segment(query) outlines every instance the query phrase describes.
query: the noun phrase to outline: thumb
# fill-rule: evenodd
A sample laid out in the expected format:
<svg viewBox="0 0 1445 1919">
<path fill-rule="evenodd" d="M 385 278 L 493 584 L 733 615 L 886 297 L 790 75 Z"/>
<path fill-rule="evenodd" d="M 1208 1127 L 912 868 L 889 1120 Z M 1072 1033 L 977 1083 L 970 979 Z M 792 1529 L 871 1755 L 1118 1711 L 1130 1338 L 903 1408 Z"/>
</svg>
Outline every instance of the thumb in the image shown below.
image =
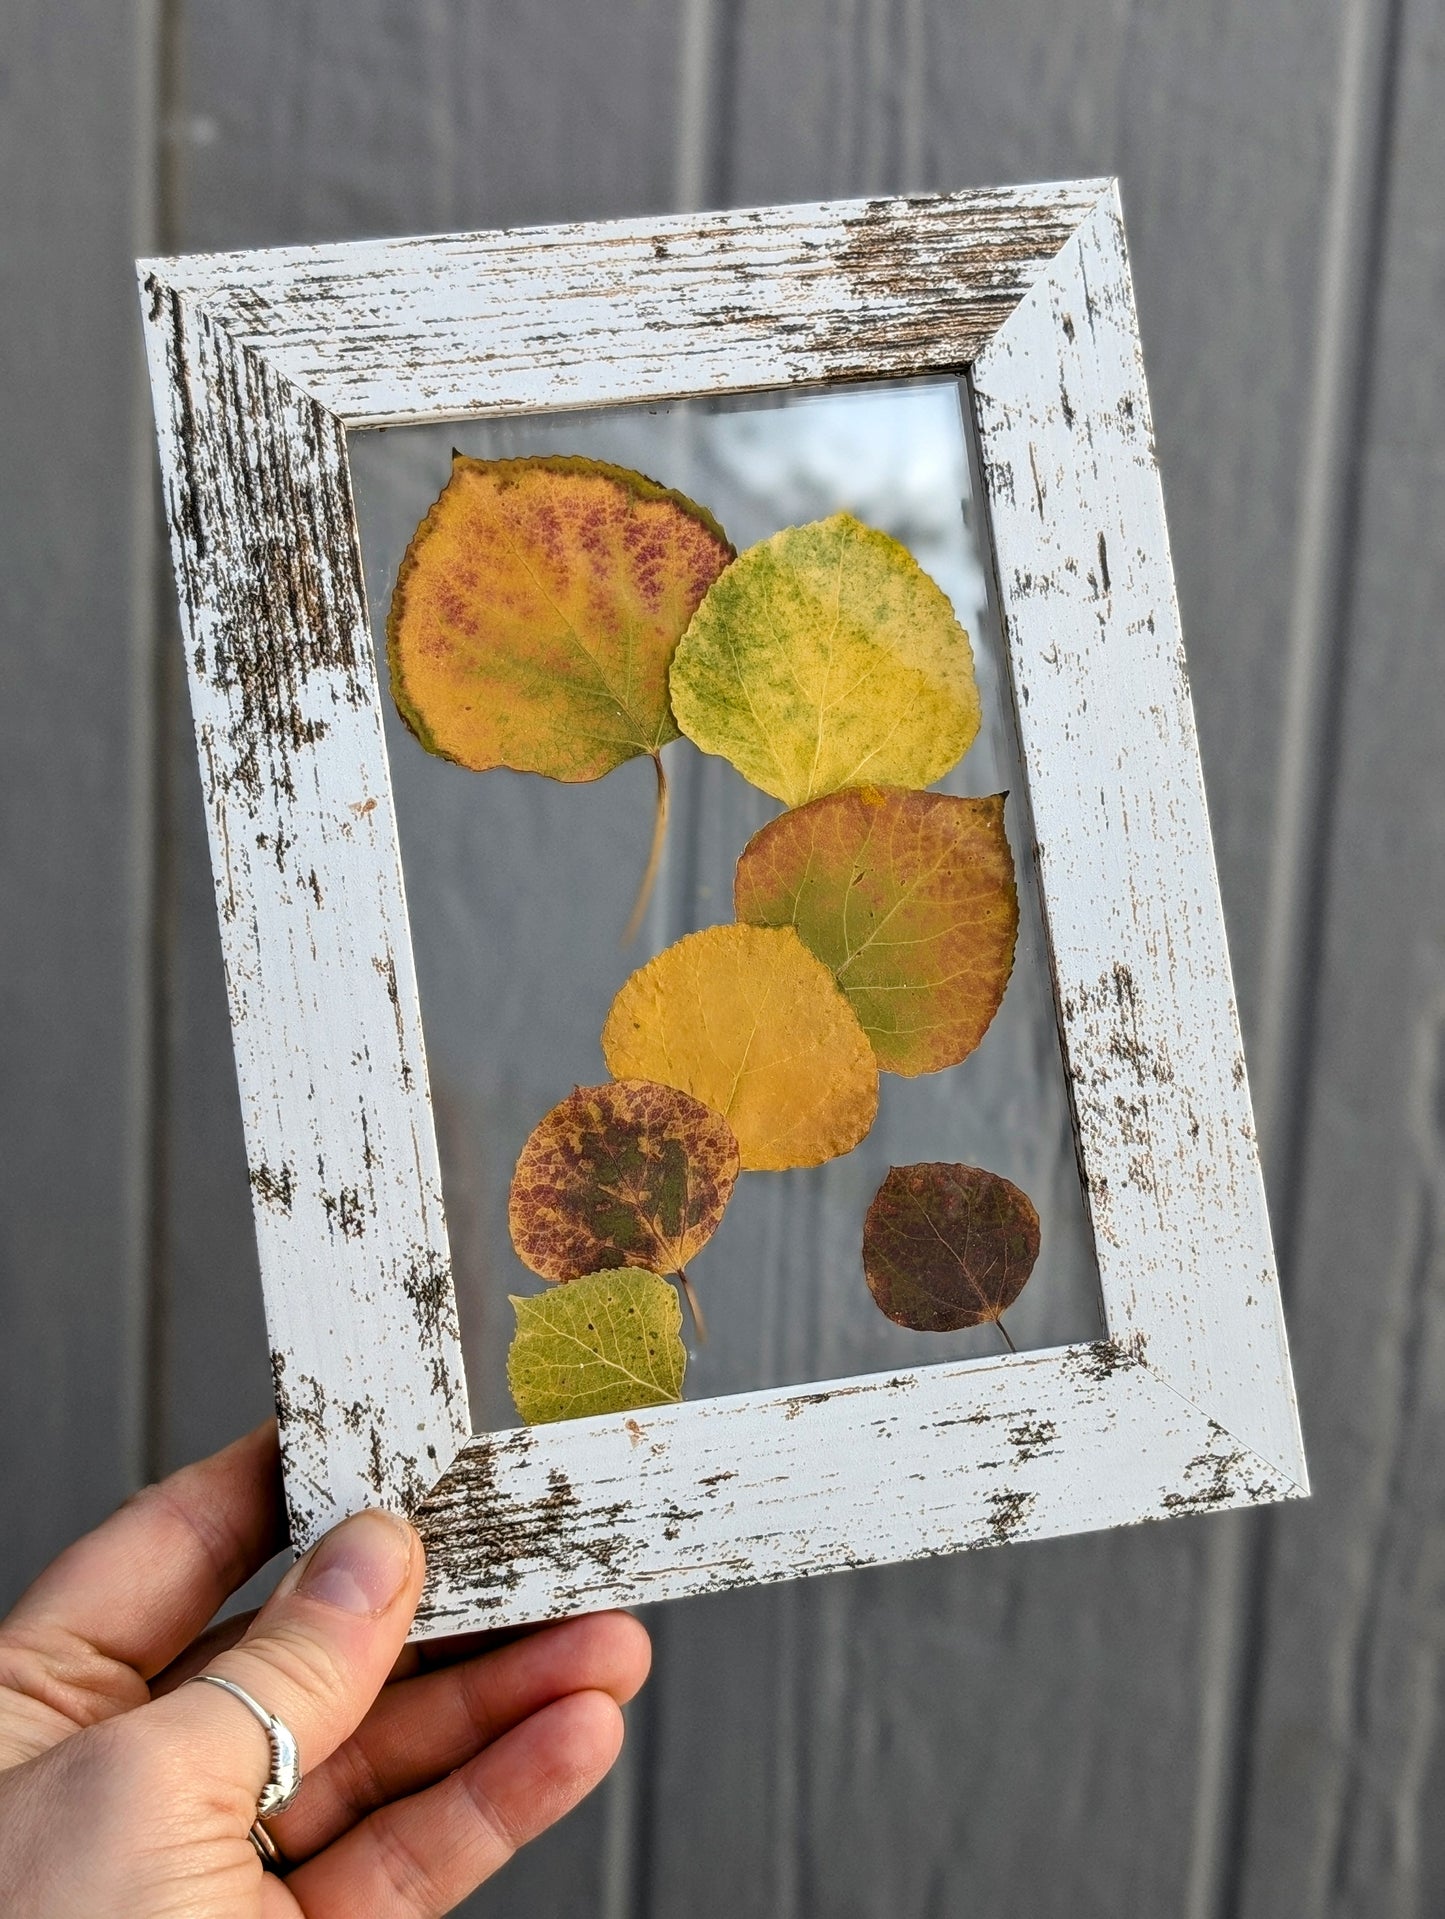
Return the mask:
<svg viewBox="0 0 1445 1919">
<path fill-rule="evenodd" d="M 384 1512 L 368 1511 L 347 1520 L 328 1533 L 291 1569 L 241 1641 L 217 1656 L 204 1670 L 239 1685 L 296 1736 L 304 1776 L 348 1738 L 370 1709 L 405 1641 L 421 1589 L 424 1557 L 416 1532 L 406 1521 Z M 187 1684 L 143 1710 L 142 1717 L 159 1732 L 167 1721 L 176 1749 L 187 1754 L 193 1781 L 221 1789 L 249 1825 L 271 1762 L 265 1730 L 237 1699 L 215 1686 Z"/>
</svg>

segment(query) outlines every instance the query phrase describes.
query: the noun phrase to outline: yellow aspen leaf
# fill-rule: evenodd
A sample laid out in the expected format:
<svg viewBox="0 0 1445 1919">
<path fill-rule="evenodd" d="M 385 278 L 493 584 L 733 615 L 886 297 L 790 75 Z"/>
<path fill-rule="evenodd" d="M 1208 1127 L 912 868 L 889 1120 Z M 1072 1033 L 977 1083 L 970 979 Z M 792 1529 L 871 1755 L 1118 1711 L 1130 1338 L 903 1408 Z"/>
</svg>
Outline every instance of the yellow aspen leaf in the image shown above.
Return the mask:
<svg viewBox="0 0 1445 1919">
<path fill-rule="evenodd" d="M 550 1111 L 532 1132 L 519 1158 L 510 1189 L 509 1224 L 514 1247 L 524 1263 L 546 1280 L 569 1281 L 581 1273 L 626 1266 L 667 1274 L 680 1273 L 709 1240 L 719 1224 L 739 1173 L 739 1147 L 726 1121 L 700 1101 L 670 1085 L 629 1078 L 597 1087 L 579 1088 Z"/>
<path fill-rule="evenodd" d="M 865 785 L 821 798 L 771 821 L 749 842 L 737 866 L 734 903 L 738 919 L 760 925 L 792 925 L 812 952 L 828 966 L 855 1010 L 883 1069 L 911 1077 L 960 1063 L 977 1047 L 1001 1002 L 1013 964 L 1019 914 L 1013 861 L 1004 830 L 1004 795 L 970 799 Z"/>
<path fill-rule="evenodd" d="M 844 787 L 868 781 L 922 789 L 940 778 L 965 752 L 979 731 L 980 707 L 970 644 L 945 595 L 900 542 L 844 513 L 783 531 L 745 551 L 710 587 L 676 650 L 671 669 L 672 704 L 678 725 L 701 749 L 726 758 L 748 781 L 793 807 Z"/>
<path fill-rule="evenodd" d="M 580 457 L 549 456 L 485 462 L 456 454 L 447 486 L 419 526 L 399 570 L 387 630 L 392 690 L 403 718 L 427 750 L 476 770 L 503 766 L 568 782 L 593 781 L 635 755 L 652 754 L 678 735 L 669 704 L 668 669 L 675 647 L 707 588 L 734 556 L 723 530 L 703 507 L 636 472 Z"/>
<path fill-rule="evenodd" d="M 517 1321 L 507 1360 L 508 1382 L 518 1413 L 530 1425 L 681 1401 L 686 1360 L 678 1295 L 667 1281 L 654 1274 L 624 1267 L 588 1274 L 539 1297 L 510 1297 Z"/>
<path fill-rule="evenodd" d="M 809 951 L 793 929 L 729 925 L 710 928 L 681 939 L 632 975 L 620 989 L 605 1024 L 601 1042 L 608 1069 L 619 1078 L 646 1078 L 679 1087 L 724 1116 L 736 1137 L 743 1169 L 774 1170 L 818 1164 L 851 1150 L 868 1133 L 877 1109 L 877 1066 L 866 1035 L 826 966 Z"/>
<path fill-rule="evenodd" d="M 866 1282 L 881 1311 L 897 1324 L 922 1332 L 957 1331 L 993 1320 L 1012 1348 L 1000 1316 L 1014 1303 L 1033 1270 L 1040 1248 L 1040 1222 L 1033 1204 L 1020 1188 L 1001 1176 L 981 1168 L 957 1164 L 925 1163 L 891 1168 L 869 1208 L 864 1226 L 863 1259 Z"/>
</svg>

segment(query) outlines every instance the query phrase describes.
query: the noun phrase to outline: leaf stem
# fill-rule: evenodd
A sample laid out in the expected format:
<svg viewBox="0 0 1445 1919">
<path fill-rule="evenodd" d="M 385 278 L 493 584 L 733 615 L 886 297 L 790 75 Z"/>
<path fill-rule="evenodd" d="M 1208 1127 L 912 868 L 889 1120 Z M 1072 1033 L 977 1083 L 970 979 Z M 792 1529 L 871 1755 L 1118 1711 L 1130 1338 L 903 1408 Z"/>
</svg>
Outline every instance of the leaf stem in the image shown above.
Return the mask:
<svg viewBox="0 0 1445 1919">
<path fill-rule="evenodd" d="M 636 938 L 652 894 L 664 848 L 669 806 L 668 785 L 660 751 L 654 751 L 651 756 L 656 774 L 656 801 L 652 837 L 648 857 L 628 923 L 620 943 L 626 948 Z"/>
<path fill-rule="evenodd" d="M 684 1269 L 679 1268 L 675 1276 L 687 1302 L 694 1326 L 699 1346 L 706 1344 L 708 1339 L 706 1322 L 693 1287 Z"/>
<path fill-rule="evenodd" d="M 1017 1349 L 1000 1315 L 994 1322 L 1002 1336 L 1010 1353 L 1017 1353 Z"/>
</svg>

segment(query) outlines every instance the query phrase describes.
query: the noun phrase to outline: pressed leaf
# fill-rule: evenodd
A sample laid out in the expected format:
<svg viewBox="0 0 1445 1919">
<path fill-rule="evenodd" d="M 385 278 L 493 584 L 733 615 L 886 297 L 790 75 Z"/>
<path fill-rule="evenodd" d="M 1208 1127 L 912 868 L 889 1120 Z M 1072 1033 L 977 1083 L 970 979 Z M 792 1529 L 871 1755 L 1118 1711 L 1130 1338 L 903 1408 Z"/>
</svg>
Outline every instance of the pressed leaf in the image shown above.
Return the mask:
<svg viewBox="0 0 1445 1919">
<path fill-rule="evenodd" d="M 763 925 L 790 925 L 829 968 L 859 1017 L 883 1069 L 909 1076 L 955 1065 L 974 1051 L 997 1010 L 1011 971 L 1019 917 L 1013 862 L 1004 833 L 1004 796 L 972 799 L 865 786 L 823 797 L 772 821 L 750 840 L 737 866 L 735 904 L 738 919 Z"/>
<path fill-rule="evenodd" d="M 427 750 L 476 770 L 504 766 L 571 782 L 595 780 L 634 755 L 655 753 L 678 734 L 669 705 L 668 668 L 678 640 L 710 583 L 734 556 L 722 530 L 704 508 L 638 473 L 580 457 L 550 456 L 485 462 L 456 454 L 448 484 L 417 530 L 398 573 L 387 630 L 392 689 L 402 715 Z"/>
<path fill-rule="evenodd" d="M 954 1164 L 924 1163 L 890 1169 L 867 1212 L 863 1240 L 863 1265 L 868 1286 L 881 1311 L 895 1323 L 922 1332 L 954 1331 L 999 1319 L 1019 1295 L 1038 1257 L 1040 1238 L 1038 1214 L 1028 1197 L 1009 1180 L 980 1168 Z"/>
<path fill-rule="evenodd" d="M 877 1067 L 865 1033 L 825 965 L 809 952 L 793 929 L 727 925 L 692 934 L 662 952 L 623 983 L 606 1021 L 601 1043 L 609 1070 L 619 1078 L 644 1077 L 679 1087 L 724 1116 L 736 1137 L 743 1169 L 768 1170 L 814 1165 L 851 1150 L 871 1127 L 877 1108 Z"/>
<path fill-rule="evenodd" d="M 745 551 L 709 589 L 676 650 L 671 672 L 672 703 L 679 728 L 703 750 L 726 757 L 746 779 L 792 807 L 862 780 L 922 788 L 940 778 L 966 751 L 978 731 L 980 708 L 969 641 L 943 592 L 899 542 L 843 513 L 781 532 Z"/>
<path fill-rule="evenodd" d="M 625 1266 L 660 1273 L 679 1273 L 710 1239 L 721 1219 L 739 1172 L 738 1145 L 727 1122 L 698 1099 L 669 1085 L 630 1078 L 601 1086 L 577 1089 L 543 1118 L 524 1146 L 510 1187 L 509 1221 L 513 1243 L 523 1261 L 546 1280 L 567 1281 L 582 1273 Z"/>
<path fill-rule="evenodd" d="M 507 1360 L 508 1383 L 519 1414 L 529 1425 L 681 1401 L 686 1360 L 678 1296 L 672 1286 L 655 1274 L 625 1267 L 588 1274 L 538 1297 L 511 1297 L 517 1323 Z"/>
</svg>

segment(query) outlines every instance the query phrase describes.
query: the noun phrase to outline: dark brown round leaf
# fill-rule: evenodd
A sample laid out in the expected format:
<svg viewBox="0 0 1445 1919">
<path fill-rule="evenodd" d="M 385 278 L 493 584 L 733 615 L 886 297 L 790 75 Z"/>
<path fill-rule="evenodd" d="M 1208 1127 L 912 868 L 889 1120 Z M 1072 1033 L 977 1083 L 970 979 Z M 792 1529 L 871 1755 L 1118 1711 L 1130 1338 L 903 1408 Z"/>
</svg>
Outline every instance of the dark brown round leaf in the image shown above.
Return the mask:
<svg viewBox="0 0 1445 1919">
<path fill-rule="evenodd" d="M 1040 1241 L 1039 1217 L 1027 1195 L 1005 1178 L 974 1166 L 923 1162 L 890 1170 L 869 1208 L 864 1227 L 863 1262 L 867 1284 L 880 1310 L 893 1322 L 920 1332 L 956 1331 L 998 1319 L 1018 1297 L 1037 1260 Z"/>
<path fill-rule="evenodd" d="M 679 1089 L 636 1078 L 575 1090 L 539 1123 L 521 1153 L 511 1187 L 509 1221 L 514 1246 L 525 1264 L 545 1279 L 563 1282 L 599 1270 L 628 1266 L 665 1275 L 681 1271 L 716 1231 L 739 1172 L 738 1144 L 727 1122 L 700 1101 Z"/>
</svg>

